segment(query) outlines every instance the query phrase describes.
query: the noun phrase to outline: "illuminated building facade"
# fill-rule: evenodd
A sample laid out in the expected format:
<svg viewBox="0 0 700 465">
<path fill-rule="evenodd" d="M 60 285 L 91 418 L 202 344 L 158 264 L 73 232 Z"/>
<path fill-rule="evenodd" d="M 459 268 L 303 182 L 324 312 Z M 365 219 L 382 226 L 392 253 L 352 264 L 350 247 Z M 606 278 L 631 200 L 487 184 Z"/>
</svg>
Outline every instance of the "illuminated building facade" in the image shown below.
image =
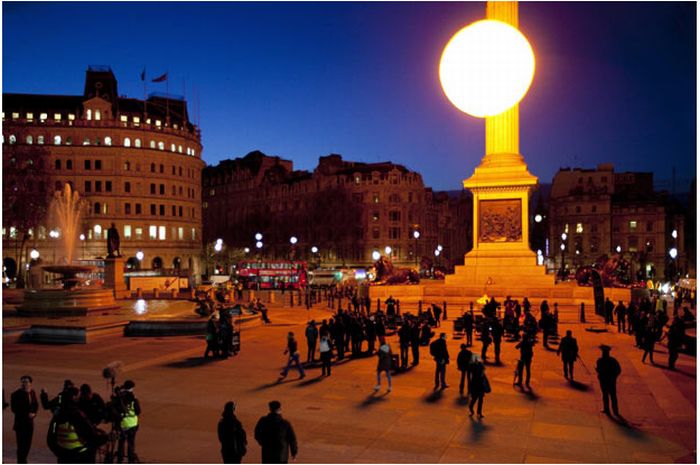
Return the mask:
<svg viewBox="0 0 700 465">
<path fill-rule="evenodd" d="M 51 95 L 3 94 L 3 152 L 30 154 L 34 151 L 44 152 L 47 181 L 40 186 L 49 196 L 68 182 L 85 201 L 81 227 L 82 235 L 76 250 L 77 260 L 106 256 L 106 231 L 113 222 L 121 235 L 121 254 L 127 261 L 127 268 L 159 269 L 174 268 L 198 273 L 201 256 L 202 227 L 201 206 L 201 172 L 204 167 L 199 129 L 189 120 L 186 101 L 181 98 L 163 94 L 152 94 L 145 100 L 119 96 L 116 78 L 109 67 L 91 67 L 87 69 L 83 95 Z M 56 228 L 48 218 L 30 234 L 27 250 L 36 249 L 44 263 L 55 260 Z M 18 262 L 18 230 L 11 224 L 4 223 L 2 231 L 5 267 Z M 138 263 L 137 251 L 143 251 L 143 261 Z"/>
<path fill-rule="evenodd" d="M 365 266 L 372 261 L 372 252 L 377 251 L 385 255 L 389 246 L 391 259 L 402 266 L 413 266 L 424 257 L 436 264 L 449 267 L 462 257 L 468 247 L 469 201 L 464 193 L 453 196 L 443 193 L 436 193 L 424 186 L 421 175 L 392 162 L 366 163 L 344 161 L 339 154 L 320 157 L 318 165 L 313 172 L 293 170 L 292 161 L 253 152 L 242 158 L 227 160 L 206 168 L 203 173 L 203 191 L 205 243 L 212 243 L 220 238 L 229 246 L 242 250 L 247 247 L 252 257 L 256 252 L 254 234 L 263 234 L 261 253 L 267 258 L 286 258 L 291 255 L 308 260 L 318 259 L 324 265 L 352 265 Z M 443 247 L 437 258 L 434 253 L 439 244 Z M 289 242 L 292 235 L 299 241 L 293 245 Z M 313 246 L 318 248 L 317 256 L 311 252 Z"/>
<path fill-rule="evenodd" d="M 594 263 L 601 255 L 611 255 L 619 251 L 632 265 L 631 273 L 639 278 L 667 278 L 674 274 L 686 273 L 688 266 L 685 244 L 685 221 L 680 209 L 669 197 L 667 192 L 653 192 L 653 173 L 625 172 L 616 174 L 612 164 L 601 164 L 595 169 L 561 169 L 554 177 L 550 199 L 548 223 L 549 253 L 558 271 L 563 268 L 574 271 L 580 266 Z"/>
</svg>

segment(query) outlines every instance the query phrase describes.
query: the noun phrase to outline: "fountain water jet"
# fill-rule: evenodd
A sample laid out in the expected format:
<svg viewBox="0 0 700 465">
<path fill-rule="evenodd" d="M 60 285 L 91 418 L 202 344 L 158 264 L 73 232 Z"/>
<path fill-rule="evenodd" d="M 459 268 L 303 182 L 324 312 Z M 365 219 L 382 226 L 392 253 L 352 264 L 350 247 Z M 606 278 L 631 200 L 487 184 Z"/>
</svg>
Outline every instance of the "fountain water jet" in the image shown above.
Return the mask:
<svg viewBox="0 0 700 465">
<path fill-rule="evenodd" d="M 55 264 L 42 267 L 43 271 L 60 274 L 58 281 L 62 282 L 62 289 L 32 289 L 25 292 L 23 303 L 17 309 L 19 314 L 26 315 L 84 315 L 91 311 L 103 310 L 117 308 L 112 289 L 95 286 L 82 286 L 84 280 L 77 277 L 79 273 L 89 272 L 95 270 L 92 266 L 77 265 L 72 263 L 79 226 L 82 204 L 78 192 L 73 192 L 69 184 L 65 184 L 64 189 L 56 193 L 50 207 L 50 219 L 60 227 L 63 248 L 61 252 L 66 254 L 59 259 L 60 264 Z"/>
</svg>

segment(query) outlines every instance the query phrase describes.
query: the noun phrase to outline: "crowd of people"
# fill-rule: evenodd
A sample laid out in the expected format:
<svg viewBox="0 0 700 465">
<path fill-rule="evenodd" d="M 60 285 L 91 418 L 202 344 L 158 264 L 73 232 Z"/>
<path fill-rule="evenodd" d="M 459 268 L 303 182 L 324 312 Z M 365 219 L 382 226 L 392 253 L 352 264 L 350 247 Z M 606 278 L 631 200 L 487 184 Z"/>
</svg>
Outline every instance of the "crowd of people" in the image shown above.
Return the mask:
<svg viewBox="0 0 700 465">
<path fill-rule="evenodd" d="M 79 387 L 70 380 L 65 380 L 61 391 L 52 399 L 43 388 L 38 397 L 33 387 L 33 378 L 28 375 L 23 375 L 20 380 L 22 386 L 11 394 L 10 406 L 15 418 L 13 427 L 17 441 L 17 463 L 26 463 L 31 446 L 34 430 L 34 420 L 40 408 L 50 411 L 52 416 L 46 436 L 48 447 L 56 457 L 58 463 L 96 463 L 98 454 L 101 454 L 100 461 L 107 463 L 117 462 L 122 463 L 126 452 L 129 464 L 138 462 L 135 447 L 135 440 L 139 424 L 138 419 L 141 412 L 140 404 L 134 393 L 135 383 L 129 379 L 121 386 L 114 386 L 110 398 L 107 402 L 87 384 L 83 384 Z"/>
</svg>

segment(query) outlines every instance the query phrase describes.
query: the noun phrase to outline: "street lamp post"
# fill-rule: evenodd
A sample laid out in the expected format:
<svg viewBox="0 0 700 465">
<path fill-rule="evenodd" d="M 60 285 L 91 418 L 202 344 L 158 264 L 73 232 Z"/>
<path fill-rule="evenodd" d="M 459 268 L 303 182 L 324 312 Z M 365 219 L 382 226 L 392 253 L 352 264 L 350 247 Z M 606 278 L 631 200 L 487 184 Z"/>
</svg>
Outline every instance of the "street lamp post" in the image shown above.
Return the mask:
<svg viewBox="0 0 700 465">
<path fill-rule="evenodd" d="M 563 232 L 561 235 L 562 242 L 560 246 L 561 252 L 561 268 L 560 272 L 561 278 L 563 281 L 566 275 L 565 266 L 565 257 L 566 243 L 567 237 L 568 237 L 566 232 Z"/>
<path fill-rule="evenodd" d="M 144 252 L 140 250 L 136 252 L 136 257 L 138 261 L 138 269 L 140 270 L 142 267 L 142 262 L 144 258 Z"/>
<path fill-rule="evenodd" d="M 262 261 L 262 252 L 263 244 L 262 239 L 263 237 L 261 233 L 256 233 L 255 235 L 256 243 L 255 245 L 258 250 L 259 263 L 263 262 Z M 260 267 L 258 270 L 258 275 L 256 281 L 257 292 L 259 293 L 260 289 L 260 282 L 261 278 L 260 273 Z"/>
<path fill-rule="evenodd" d="M 415 258 L 416 267 L 418 268 L 418 240 L 420 236 L 420 232 L 417 230 L 413 230 L 413 235 L 415 242 L 414 252 Z"/>
</svg>

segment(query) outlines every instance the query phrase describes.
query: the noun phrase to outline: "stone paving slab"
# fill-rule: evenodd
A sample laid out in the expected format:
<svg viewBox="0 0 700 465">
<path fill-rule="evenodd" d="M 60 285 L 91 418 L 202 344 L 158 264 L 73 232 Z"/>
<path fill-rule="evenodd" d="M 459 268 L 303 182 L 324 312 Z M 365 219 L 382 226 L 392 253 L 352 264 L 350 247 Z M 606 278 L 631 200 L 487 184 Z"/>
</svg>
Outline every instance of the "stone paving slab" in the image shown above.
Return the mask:
<svg viewBox="0 0 700 465">
<path fill-rule="evenodd" d="M 138 435 L 139 455 L 144 462 L 221 462 L 215 428 L 224 403 L 233 398 L 238 404 L 237 413 L 249 435 L 249 452 L 243 462 L 260 462 L 260 450 L 252 437 L 255 422 L 267 412 L 267 402 L 275 398 L 283 403 L 283 415 L 293 423 L 300 441 L 299 463 L 459 463 L 566 462 L 609 463 L 695 461 L 696 435 L 695 359 L 682 354 L 678 364 L 682 374 L 640 363 L 642 353 L 633 347 L 632 337 L 614 332 L 598 334 L 584 332 L 582 324 L 560 325 L 560 331 L 574 329 L 585 365 L 576 363 L 577 385 L 571 385 L 561 376 L 561 364 L 555 353 L 536 346 L 532 370 L 532 392 L 522 391 L 511 384 L 517 355 L 511 342 L 502 344 L 503 366 L 486 365 L 494 392 L 485 397 L 483 421 L 472 418 L 458 392 L 458 374 L 454 362 L 461 341 L 447 339 L 453 362 L 447 369 L 448 389 L 436 395 L 432 390 L 434 367 L 426 347 L 421 348 L 421 364 L 393 378 L 394 392 L 385 395 L 385 387 L 374 396 L 376 357 L 349 360 L 334 366 L 332 377 L 319 378 L 320 368 L 310 368 L 301 382 L 293 370 L 283 383 L 275 382 L 284 363 L 285 332 L 294 331 L 299 338 L 301 353 L 305 355 L 303 331 L 307 315 L 318 321 L 331 315 L 328 310 L 318 307 L 309 311 L 271 306 L 272 325 L 244 328 L 241 354 L 227 360 L 203 360 L 204 337 L 130 338 L 111 335 L 83 347 L 16 344 L 14 336 L 3 336 L 3 381 L 6 395 L 16 388 L 20 374 L 32 373 L 37 390 L 45 386 L 53 395 L 65 378 L 89 383 L 101 394 L 108 392 L 100 371 L 107 363 L 118 359 L 125 365 L 118 381 L 134 378 L 144 410 Z M 620 408 L 630 425 L 621 425 L 601 413 L 600 391 L 592 369 L 599 354 L 598 344 L 609 343 L 624 370 L 618 388 Z M 30 461 L 54 461 L 43 440 L 50 416 L 41 410 L 36 422 L 36 431 Z M 14 463 L 15 445 L 10 409 L 3 414 L 3 463 Z M 660 346 L 656 361 L 666 363 L 665 347 Z M 396 335 L 388 339 L 395 352 L 399 350 Z"/>
</svg>

